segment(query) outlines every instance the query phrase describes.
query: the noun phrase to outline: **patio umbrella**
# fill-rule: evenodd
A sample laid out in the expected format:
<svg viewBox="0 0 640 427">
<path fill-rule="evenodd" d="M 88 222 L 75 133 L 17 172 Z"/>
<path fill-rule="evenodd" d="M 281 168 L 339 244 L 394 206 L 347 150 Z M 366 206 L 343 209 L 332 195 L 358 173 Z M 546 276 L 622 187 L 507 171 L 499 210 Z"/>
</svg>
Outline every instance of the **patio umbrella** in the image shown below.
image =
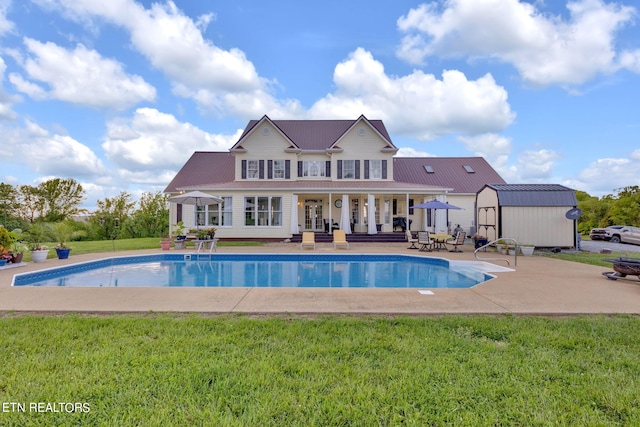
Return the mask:
<svg viewBox="0 0 640 427">
<path fill-rule="evenodd" d="M 341 213 L 340 220 L 340 226 L 339 224 L 340 229 L 345 231 L 345 234 L 350 234 L 352 233 L 350 220 L 349 215 L 349 204 L 348 195 L 344 194 L 342 197 Z"/>
<path fill-rule="evenodd" d="M 449 204 L 445 202 L 442 202 L 436 199 L 431 200 L 431 201 L 416 205 L 415 205 L 410 208 L 434 209 L 436 210 L 440 209 L 445 210 L 453 209 L 457 210 L 461 210 L 462 208 Z M 440 228 L 446 227 L 446 221 L 444 221 L 444 225 L 440 224 L 439 227 L 436 227 L 436 230 Z M 436 223 L 440 222 L 438 217 L 436 211 Z M 426 218 L 425 220 L 425 227 L 426 225 Z"/>
<path fill-rule="evenodd" d="M 461 210 L 462 208 L 434 199 L 434 200 L 420 204 L 409 207 L 411 208 L 435 209 L 450 209 Z"/>
<path fill-rule="evenodd" d="M 180 204 L 195 205 L 197 211 L 197 207 L 202 207 L 211 204 L 217 203 L 221 203 L 224 201 L 222 198 L 199 191 L 193 191 L 174 196 L 169 198 L 169 202 Z M 199 228 L 199 224 L 196 219 L 196 227 Z"/>
<path fill-rule="evenodd" d="M 193 191 L 170 197 L 168 200 L 173 203 L 182 204 L 194 205 L 198 207 L 206 206 L 206 205 L 223 202 L 222 198 L 199 191 Z"/>
</svg>

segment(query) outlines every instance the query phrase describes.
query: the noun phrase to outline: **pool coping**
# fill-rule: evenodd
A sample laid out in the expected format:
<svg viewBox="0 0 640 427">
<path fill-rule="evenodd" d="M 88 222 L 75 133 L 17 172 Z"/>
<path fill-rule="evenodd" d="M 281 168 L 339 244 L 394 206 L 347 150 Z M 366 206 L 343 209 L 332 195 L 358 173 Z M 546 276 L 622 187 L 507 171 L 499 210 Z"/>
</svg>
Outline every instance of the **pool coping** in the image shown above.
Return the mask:
<svg viewBox="0 0 640 427">
<path fill-rule="evenodd" d="M 496 270 L 494 279 L 468 289 L 430 289 L 433 294 L 421 294 L 418 289 L 254 288 L 59 288 L 11 287 L 13 274 L 114 256 L 163 253 L 159 250 L 121 251 L 98 254 L 73 255 L 67 260 L 50 259 L 41 264 L 29 263 L 22 267 L 0 270 L 0 311 L 51 313 L 71 312 L 88 313 L 145 313 L 154 312 L 241 313 L 259 315 L 292 314 L 382 314 L 387 315 L 502 314 L 551 315 L 640 313 L 640 281 L 632 280 L 609 281 L 601 274 L 606 268 L 542 257 L 518 257 L 518 265 L 514 271 L 504 271 L 505 263 L 496 261 L 489 262 Z M 334 249 L 332 244 L 317 244 L 316 253 L 348 252 L 353 253 L 388 253 L 445 258 L 451 261 L 476 261 L 471 245 L 462 246 L 463 253 L 436 252 L 422 253 L 406 248 L 407 243 L 378 245 L 353 243 L 350 249 Z M 293 243 L 279 243 L 256 247 L 221 247 L 217 250 L 222 253 L 309 253 Z"/>
</svg>

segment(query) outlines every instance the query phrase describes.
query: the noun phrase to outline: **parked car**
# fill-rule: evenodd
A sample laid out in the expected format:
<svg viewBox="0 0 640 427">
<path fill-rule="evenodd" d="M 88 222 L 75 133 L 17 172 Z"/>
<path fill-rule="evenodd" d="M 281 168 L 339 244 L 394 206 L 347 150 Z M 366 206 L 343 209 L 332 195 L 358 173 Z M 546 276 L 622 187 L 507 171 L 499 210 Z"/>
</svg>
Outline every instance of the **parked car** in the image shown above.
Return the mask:
<svg viewBox="0 0 640 427">
<path fill-rule="evenodd" d="M 631 226 L 609 226 L 611 227 L 591 229 L 590 238 L 593 240 L 604 240 L 609 241 L 612 243 L 628 243 L 640 245 L 640 228 Z"/>
<path fill-rule="evenodd" d="M 590 232 L 589 236 L 591 240 L 604 240 L 609 241 L 613 233 L 618 231 L 625 226 L 617 225 L 615 226 L 611 226 L 604 228 L 593 228 Z"/>
</svg>

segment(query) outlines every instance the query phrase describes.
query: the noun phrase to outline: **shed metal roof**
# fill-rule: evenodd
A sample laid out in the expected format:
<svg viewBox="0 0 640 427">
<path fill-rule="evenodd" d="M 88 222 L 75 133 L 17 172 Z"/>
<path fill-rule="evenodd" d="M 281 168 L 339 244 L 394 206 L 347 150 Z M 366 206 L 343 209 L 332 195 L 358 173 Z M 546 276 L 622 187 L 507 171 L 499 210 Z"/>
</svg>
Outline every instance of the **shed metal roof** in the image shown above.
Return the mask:
<svg viewBox="0 0 640 427">
<path fill-rule="evenodd" d="M 574 190 L 564 186 L 556 184 L 489 184 L 485 187 L 491 188 L 497 192 L 499 204 L 502 206 L 519 206 L 523 207 L 540 206 L 569 206 L 573 207 L 577 206 L 577 199 Z"/>
</svg>

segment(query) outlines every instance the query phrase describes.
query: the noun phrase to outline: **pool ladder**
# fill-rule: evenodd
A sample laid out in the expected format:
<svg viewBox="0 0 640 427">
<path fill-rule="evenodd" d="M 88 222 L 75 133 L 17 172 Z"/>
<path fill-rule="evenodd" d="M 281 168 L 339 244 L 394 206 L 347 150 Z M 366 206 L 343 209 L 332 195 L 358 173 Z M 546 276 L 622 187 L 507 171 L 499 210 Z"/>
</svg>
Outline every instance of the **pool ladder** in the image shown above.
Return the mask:
<svg viewBox="0 0 640 427">
<path fill-rule="evenodd" d="M 514 263 L 514 267 L 517 266 L 517 261 L 519 249 L 518 243 L 515 239 L 511 238 L 502 238 L 491 241 L 482 246 L 475 249 L 474 254 L 475 258 L 479 260 L 485 261 L 492 260 L 501 261 L 505 261 L 509 267 L 510 263 L 508 259 L 499 257 L 495 258 L 480 258 L 477 253 L 482 249 L 486 249 L 487 247 L 492 245 L 500 241 L 510 241 L 514 243 L 515 248 Z"/>
</svg>

